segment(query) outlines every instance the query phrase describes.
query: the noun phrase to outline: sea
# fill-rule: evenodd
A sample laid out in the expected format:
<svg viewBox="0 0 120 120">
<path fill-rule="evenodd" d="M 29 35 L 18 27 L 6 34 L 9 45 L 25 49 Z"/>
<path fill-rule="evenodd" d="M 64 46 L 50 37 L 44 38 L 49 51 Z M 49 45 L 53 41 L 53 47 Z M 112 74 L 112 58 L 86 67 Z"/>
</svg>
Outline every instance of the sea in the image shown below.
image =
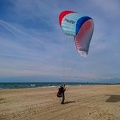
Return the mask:
<svg viewBox="0 0 120 120">
<path fill-rule="evenodd" d="M 19 82 L 21 83 L 15 82 L 17 83 L 0 83 L 0 90 L 5 89 L 13 89 L 28 88 L 33 88 L 48 87 L 58 87 L 56 86 L 60 87 L 58 86 L 65 84 L 62 82 Z M 104 84 L 104 85 L 109 83 L 87 83 L 89 82 L 85 83 L 73 82 L 69 82 L 65 83 L 66 85 L 67 86 L 75 86 L 90 85 L 97 85 Z"/>
</svg>

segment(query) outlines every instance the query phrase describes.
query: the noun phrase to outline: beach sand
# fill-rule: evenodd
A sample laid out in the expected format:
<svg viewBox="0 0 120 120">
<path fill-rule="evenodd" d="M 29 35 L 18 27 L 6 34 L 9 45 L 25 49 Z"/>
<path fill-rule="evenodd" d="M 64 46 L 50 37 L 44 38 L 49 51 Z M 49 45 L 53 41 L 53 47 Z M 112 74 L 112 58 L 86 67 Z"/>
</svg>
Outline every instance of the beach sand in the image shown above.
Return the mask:
<svg viewBox="0 0 120 120">
<path fill-rule="evenodd" d="M 66 87 L 65 98 L 66 96 L 65 103 L 66 104 L 60 104 L 60 99 L 56 97 L 56 92 L 57 94 L 58 87 L 44 88 L 38 88 L 24 89 L 4 90 L 0 90 L 0 120 L 120 120 L 120 85 L 93 85 L 91 86 L 72 86 Z"/>
</svg>

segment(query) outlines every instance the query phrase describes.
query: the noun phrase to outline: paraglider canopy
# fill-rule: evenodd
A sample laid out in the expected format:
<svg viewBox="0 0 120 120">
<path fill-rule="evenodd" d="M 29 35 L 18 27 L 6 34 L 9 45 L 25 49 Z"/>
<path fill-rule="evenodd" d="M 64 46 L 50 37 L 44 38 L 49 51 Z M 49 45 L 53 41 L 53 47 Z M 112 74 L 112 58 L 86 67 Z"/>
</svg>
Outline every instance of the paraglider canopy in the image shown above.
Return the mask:
<svg viewBox="0 0 120 120">
<path fill-rule="evenodd" d="M 92 19 L 91 17 L 76 13 L 77 12 L 66 10 L 68 11 L 64 11 L 60 13 L 59 18 L 59 23 L 61 27 L 62 28 L 64 33 L 67 35 L 73 36 L 74 38 L 75 43 L 77 51 L 81 54 L 79 55 L 86 57 L 88 53 L 89 47 L 93 32 L 94 28 L 94 24 Z"/>
</svg>

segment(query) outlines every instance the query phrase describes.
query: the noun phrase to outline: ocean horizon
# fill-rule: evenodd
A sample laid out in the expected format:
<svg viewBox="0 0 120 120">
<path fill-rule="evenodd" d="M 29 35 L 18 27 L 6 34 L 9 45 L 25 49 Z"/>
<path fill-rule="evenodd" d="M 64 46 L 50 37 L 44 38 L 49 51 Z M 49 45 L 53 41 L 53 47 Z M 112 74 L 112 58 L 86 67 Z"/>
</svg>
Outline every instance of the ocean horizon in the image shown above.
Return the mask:
<svg viewBox="0 0 120 120">
<path fill-rule="evenodd" d="M 87 82 L 65 82 L 67 83 L 63 82 L 1 82 L 0 85 L 0 90 L 5 89 L 14 89 L 29 88 L 33 88 L 48 87 L 56 87 L 61 85 L 66 84 L 66 86 L 75 86 L 90 85 L 107 85 L 116 84 L 114 83 L 93 83 L 89 82 L 91 83 Z"/>
</svg>

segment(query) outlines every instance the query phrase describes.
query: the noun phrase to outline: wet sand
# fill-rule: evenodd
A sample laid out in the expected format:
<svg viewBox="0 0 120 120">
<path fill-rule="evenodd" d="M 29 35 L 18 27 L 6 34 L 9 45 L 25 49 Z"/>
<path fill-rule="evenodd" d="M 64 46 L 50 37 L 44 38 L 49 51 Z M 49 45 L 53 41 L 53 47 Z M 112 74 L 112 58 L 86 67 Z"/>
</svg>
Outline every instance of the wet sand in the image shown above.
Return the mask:
<svg viewBox="0 0 120 120">
<path fill-rule="evenodd" d="M 120 120 L 120 85 L 94 85 L 92 86 L 72 86 L 66 87 L 67 91 L 65 93 L 65 104 L 60 104 L 60 98 L 57 98 L 56 95 L 58 87 L 44 88 L 38 88 L 24 89 L 4 90 L 0 90 L 0 120 Z"/>
</svg>

